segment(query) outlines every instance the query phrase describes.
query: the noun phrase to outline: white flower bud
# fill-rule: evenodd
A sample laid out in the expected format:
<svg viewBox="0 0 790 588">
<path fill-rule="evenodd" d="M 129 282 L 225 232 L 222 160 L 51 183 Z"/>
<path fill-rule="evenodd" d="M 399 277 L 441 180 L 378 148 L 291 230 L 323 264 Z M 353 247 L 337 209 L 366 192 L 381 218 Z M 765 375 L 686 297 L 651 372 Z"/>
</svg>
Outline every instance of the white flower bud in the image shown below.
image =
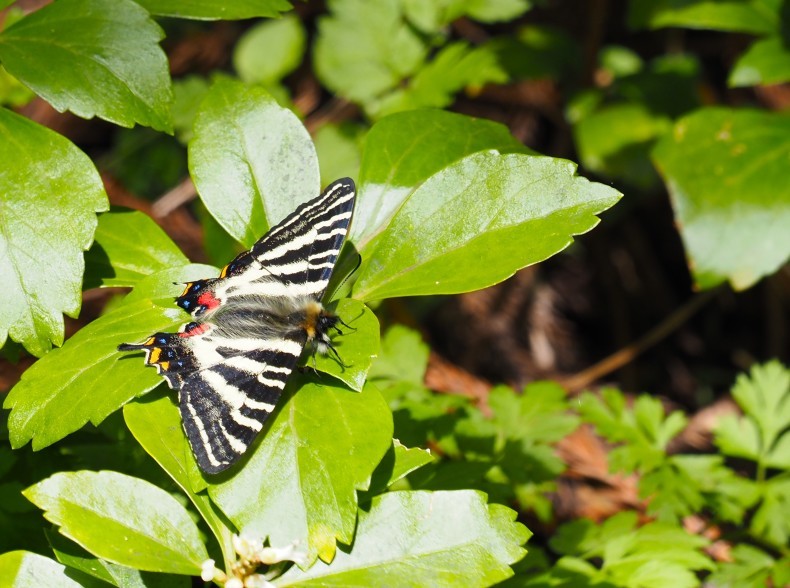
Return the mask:
<svg viewBox="0 0 790 588">
<path fill-rule="evenodd" d="M 216 567 L 215 566 L 215 561 L 212 559 L 208 559 L 202 563 L 201 568 L 201 578 L 204 582 L 208 582 L 213 580 L 215 576 Z"/>
</svg>

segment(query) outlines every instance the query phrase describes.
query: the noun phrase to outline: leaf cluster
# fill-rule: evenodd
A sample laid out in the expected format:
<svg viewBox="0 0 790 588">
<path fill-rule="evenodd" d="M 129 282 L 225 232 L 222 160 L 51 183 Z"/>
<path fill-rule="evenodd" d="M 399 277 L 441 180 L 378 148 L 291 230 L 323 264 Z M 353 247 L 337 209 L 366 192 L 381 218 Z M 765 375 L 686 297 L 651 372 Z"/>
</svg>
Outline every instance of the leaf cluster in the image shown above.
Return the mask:
<svg viewBox="0 0 790 588">
<path fill-rule="evenodd" d="M 223 583 L 244 558 L 238 539 L 298 553 L 259 568 L 274 585 L 491 585 L 510 576 L 529 534 L 509 506 L 553 524 L 551 493 L 565 467 L 554 446 L 584 421 L 612 443 L 611 468 L 636 474 L 652 523 L 638 528 L 634 515 L 625 512 L 600 525 L 579 521 L 562 526 L 549 544 L 556 563 L 534 548 L 508 583 L 535 586 L 694 586 L 705 572 L 712 585 L 787 584 L 790 489 L 790 374 L 778 362 L 756 367 L 737 381 L 732 394 L 744 414 L 723 419 L 714 432 L 719 455 L 670 454 L 669 443 L 687 423 L 681 413 L 666 415 L 659 401 L 642 395 L 630 406 L 616 389 L 585 395 L 573 406 L 554 382 L 533 383 L 520 392 L 502 386 L 492 389 L 484 411 L 462 396 L 436 395 L 422 385 L 429 350 L 412 331 L 393 326 L 381 340 L 374 308 L 384 298 L 462 293 L 491 285 L 567 247 L 621 197 L 613 188 L 578 177 L 573 162 L 536 155 L 498 124 L 438 110 L 493 85 L 547 78 L 572 89 L 565 114 L 581 161 L 592 172 L 647 191 L 666 183 L 696 286 L 707 289 L 725 281 L 742 290 L 775 271 L 788 259 L 787 116 L 758 110 L 704 106 L 698 92 L 703 68 L 695 55 L 678 53 L 644 59 L 625 46 L 604 46 L 595 60 L 605 84 L 583 84 L 582 46 L 564 31 L 517 21 L 534 7 L 530 0 L 330 0 L 310 43 L 308 30 L 286 0 L 240 0 L 228 5 L 196 0 L 59 0 L 29 14 L 9 8 L 0 31 L 0 273 L 6 280 L 0 315 L 0 347 L 10 356 L 17 344 L 39 359 L 6 398 L 8 440 L 15 451 L 0 448 L 0 525 L 15 532 L 0 535 L 0 574 L 16 585 L 101 586 L 187 586 L 191 574 Z M 214 480 L 200 475 L 183 436 L 176 408 L 153 371 L 116 353 L 117 344 L 176 328 L 188 318 L 171 303 L 180 282 L 216 275 L 215 266 L 193 264 L 146 214 L 110 208 L 96 164 L 70 140 L 11 111 L 37 95 L 59 110 L 120 125 L 111 170 L 141 193 L 162 191 L 188 172 L 199 194 L 198 212 L 210 260 L 220 266 L 334 178 L 350 175 L 359 180 L 353 227 L 331 286 L 334 309 L 357 329 L 336 342 L 348 368 L 317 357 L 314 376 L 295 374 L 278 411 L 243 467 Z M 697 28 L 756 36 L 728 75 L 731 88 L 789 80 L 790 70 L 782 8 L 777 1 L 630 0 L 626 20 L 630 29 Z M 233 50 L 234 73 L 172 80 L 160 42 L 178 19 L 204 20 L 265 18 L 247 30 Z M 320 83 L 360 108 L 364 121 L 323 126 L 310 138 L 284 80 L 305 62 L 309 50 Z M 702 551 L 707 543 L 677 526 L 682 517 L 699 513 L 743 535 L 730 563 L 714 566 Z M 77 317 L 85 289 L 132 288 L 111 300 L 103 314 L 65 341 L 64 316 Z M 455 39 L 458 22 L 496 32 L 473 44 Z M 56 528 L 45 537 L 37 507 Z M 509 20 L 514 33 L 499 33 Z"/>
</svg>

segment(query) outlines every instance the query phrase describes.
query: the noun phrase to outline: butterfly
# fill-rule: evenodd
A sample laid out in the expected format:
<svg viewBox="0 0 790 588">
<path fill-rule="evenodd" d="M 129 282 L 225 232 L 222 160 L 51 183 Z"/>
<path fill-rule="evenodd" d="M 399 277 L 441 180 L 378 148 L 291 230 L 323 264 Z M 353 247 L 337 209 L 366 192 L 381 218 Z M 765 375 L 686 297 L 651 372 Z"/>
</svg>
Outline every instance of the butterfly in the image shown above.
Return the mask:
<svg viewBox="0 0 790 588">
<path fill-rule="evenodd" d="M 317 352 L 335 352 L 329 333 L 341 319 L 325 310 L 321 303 L 350 225 L 355 199 L 355 184 L 350 178 L 343 178 L 332 183 L 316 198 L 302 205 L 270 230 L 247 251 L 240 254 L 222 269 L 219 277 L 189 282 L 175 303 L 194 317 L 176 333 L 156 333 L 140 344 L 120 344 L 119 351 L 144 350 L 146 365 L 154 366 L 170 387 L 178 391 L 180 412 L 185 433 L 199 467 L 208 474 L 219 473 L 234 464 L 248 449 L 273 411 L 289 377 L 306 345 L 311 344 Z"/>
</svg>

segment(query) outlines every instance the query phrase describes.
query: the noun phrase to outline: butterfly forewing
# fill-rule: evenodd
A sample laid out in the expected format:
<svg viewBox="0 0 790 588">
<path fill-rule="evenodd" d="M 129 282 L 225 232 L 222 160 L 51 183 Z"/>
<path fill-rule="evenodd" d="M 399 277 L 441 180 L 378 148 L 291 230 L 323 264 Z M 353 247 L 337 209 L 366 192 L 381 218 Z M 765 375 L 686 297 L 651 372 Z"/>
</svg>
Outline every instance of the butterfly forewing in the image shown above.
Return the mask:
<svg viewBox="0 0 790 588">
<path fill-rule="evenodd" d="M 249 250 L 239 255 L 222 270 L 220 276 L 188 283 L 176 303 L 196 317 L 177 333 L 157 333 L 141 344 L 119 346 L 123 350 L 146 350 L 146 363 L 154 365 L 172 388 L 179 390 L 180 408 L 185 431 L 200 468 L 209 473 L 220 472 L 238 460 L 251 444 L 272 412 L 307 341 L 315 336 L 314 314 L 326 289 L 349 226 L 355 199 L 354 184 L 349 178 L 333 182 L 319 197 L 304 204 L 274 227 Z"/>
</svg>

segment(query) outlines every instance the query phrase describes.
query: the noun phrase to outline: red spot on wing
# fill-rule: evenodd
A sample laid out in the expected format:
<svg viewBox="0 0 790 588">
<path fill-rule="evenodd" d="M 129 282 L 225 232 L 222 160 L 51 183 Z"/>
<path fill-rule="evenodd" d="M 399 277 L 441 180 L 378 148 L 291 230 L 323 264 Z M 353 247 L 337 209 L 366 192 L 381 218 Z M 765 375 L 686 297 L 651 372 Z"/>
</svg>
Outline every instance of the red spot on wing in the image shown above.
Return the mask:
<svg viewBox="0 0 790 588">
<path fill-rule="evenodd" d="M 209 325 L 205 323 L 201 324 L 197 324 L 191 328 L 190 328 L 185 331 L 177 334 L 181 337 L 189 337 L 199 335 L 205 332 L 209 329 Z"/>
<path fill-rule="evenodd" d="M 220 300 L 214 297 L 214 295 L 210 292 L 205 292 L 199 296 L 197 300 L 198 304 L 205 306 L 206 310 L 209 311 L 219 306 L 220 304 Z"/>
</svg>

